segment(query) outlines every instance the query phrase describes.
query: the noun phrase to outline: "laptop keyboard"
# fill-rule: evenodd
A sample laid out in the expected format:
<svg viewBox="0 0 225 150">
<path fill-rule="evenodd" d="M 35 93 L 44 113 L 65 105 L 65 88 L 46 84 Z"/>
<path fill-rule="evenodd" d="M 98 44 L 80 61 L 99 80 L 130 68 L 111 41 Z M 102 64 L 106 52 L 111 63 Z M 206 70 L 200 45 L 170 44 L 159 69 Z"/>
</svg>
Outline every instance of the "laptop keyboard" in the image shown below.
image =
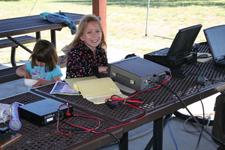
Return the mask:
<svg viewBox="0 0 225 150">
<path fill-rule="evenodd" d="M 154 55 L 163 56 L 167 56 L 169 49 L 170 48 L 166 48 L 162 49 L 152 53 Z"/>
</svg>

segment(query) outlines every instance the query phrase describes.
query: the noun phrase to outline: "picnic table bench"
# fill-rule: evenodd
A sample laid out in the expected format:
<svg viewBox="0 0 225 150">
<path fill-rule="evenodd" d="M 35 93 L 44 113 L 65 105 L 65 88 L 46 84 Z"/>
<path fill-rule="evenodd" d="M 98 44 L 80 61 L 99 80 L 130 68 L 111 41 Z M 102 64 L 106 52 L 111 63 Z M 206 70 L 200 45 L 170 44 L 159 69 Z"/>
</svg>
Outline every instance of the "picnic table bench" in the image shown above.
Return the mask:
<svg viewBox="0 0 225 150">
<path fill-rule="evenodd" d="M 16 66 L 15 53 L 16 55 L 16 49 L 19 45 L 13 41 L 9 39 L 3 39 L 1 40 L 0 41 L 0 48 L 12 47 L 11 48 L 11 54 L 10 59 L 11 57 L 11 63 L 13 67 Z M 17 41 L 21 44 L 26 44 L 34 42 L 36 42 L 36 38 L 31 36 L 26 35 L 22 35 L 24 36 L 14 37 L 12 38 Z M 26 50 L 30 53 L 32 52 L 32 51 L 25 49 Z"/>
</svg>

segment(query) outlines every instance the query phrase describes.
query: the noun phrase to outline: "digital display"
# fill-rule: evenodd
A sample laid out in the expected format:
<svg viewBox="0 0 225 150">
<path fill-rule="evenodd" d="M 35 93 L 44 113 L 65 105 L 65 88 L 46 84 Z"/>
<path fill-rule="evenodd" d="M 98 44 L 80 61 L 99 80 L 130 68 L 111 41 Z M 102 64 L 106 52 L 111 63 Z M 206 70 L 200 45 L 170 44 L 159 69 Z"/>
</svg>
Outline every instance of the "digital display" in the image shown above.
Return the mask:
<svg viewBox="0 0 225 150">
<path fill-rule="evenodd" d="M 52 116 L 51 118 L 47 118 L 46 121 L 47 122 L 53 121 L 54 118 Z"/>
</svg>

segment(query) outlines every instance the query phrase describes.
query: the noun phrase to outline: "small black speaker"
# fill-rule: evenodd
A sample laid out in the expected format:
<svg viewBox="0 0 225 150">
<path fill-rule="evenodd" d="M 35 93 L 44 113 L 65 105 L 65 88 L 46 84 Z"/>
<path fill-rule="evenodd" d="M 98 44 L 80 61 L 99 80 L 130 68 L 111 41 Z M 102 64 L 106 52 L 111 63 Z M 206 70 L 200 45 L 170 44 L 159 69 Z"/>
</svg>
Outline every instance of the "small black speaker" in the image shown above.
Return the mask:
<svg viewBox="0 0 225 150">
<path fill-rule="evenodd" d="M 220 143 L 225 143 L 225 94 L 219 94 L 221 95 L 217 96 L 214 111 L 215 109 L 215 114 L 213 126 L 212 131 L 213 137 L 214 135 L 214 140 Z"/>
</svg>

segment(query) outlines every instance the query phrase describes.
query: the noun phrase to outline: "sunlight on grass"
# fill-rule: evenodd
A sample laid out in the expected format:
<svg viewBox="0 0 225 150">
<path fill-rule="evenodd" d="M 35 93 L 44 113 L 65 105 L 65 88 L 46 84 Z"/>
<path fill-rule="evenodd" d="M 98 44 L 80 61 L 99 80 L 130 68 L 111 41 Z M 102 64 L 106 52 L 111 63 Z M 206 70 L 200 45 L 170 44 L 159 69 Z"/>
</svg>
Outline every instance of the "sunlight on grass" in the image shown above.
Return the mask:
<svg viewBox="0 0 225 150">
<path fill-rule="evenodd" d="M 154 0 L 149 11 L 148 26 L 148 36 L 145 36 L 147 6 L 143 5 L 139 7 L 127 0 L 128 3 L 120 3 L 117 1 L 118 5 L 113 5 L 113 0 L 109 0 L 109 4 L 107 7 L 107 43 L 108 47 L 107 50 L 111 55 L 113 51 L 116 56 L 107 56 L 110 57 L 119 57 L 121 53 L 135 53 L 141 56 L 146 53 L 166 47 L 169 47 L 178 30 L 185 27 L 197 24 L 202 24 L 204 29 L 212 26 L 219 25 L 224 23 L 224 10 L 223 6 L 217 4 L 224 4 L 225 0 L 200 1 L 190 1 L 190 0 L 175 2 L 168 3 L 164 0 L 164 4 L 160 3 L 163 2 Z M 88 14 L 92 14 L 92 8 L 91 3 L 65 2 L 45 0 L 46 1 L 26 0 L 22 0 L 18 1 L 0 1 L 1 8 L 0 13 L 0 19 L 32 15 L 37 15 L 44 11 L 53 12 L 61 11 Z M 67 28 L 63 28 L 62 30 L 57 32 L 57 49 L 60 56 L 61 50 L 63 47 L 71 42 L 74 36 L 70 34 L 70 30 Z M 10 48 L 0 50 L 0 63 L 5 63 L 9 62 Z M 17 61 L 26 60 L 30 57 L 28 53 L 18 48 L 17 55 Z M 197 42 L 206 41 L 202 29 L 196 41 Z M 42 32 L 42 38 L 49 39 L 49 31 Z M 29 44 L 28 46 L 31 50 L 34 44 Z"/>
</svg>

